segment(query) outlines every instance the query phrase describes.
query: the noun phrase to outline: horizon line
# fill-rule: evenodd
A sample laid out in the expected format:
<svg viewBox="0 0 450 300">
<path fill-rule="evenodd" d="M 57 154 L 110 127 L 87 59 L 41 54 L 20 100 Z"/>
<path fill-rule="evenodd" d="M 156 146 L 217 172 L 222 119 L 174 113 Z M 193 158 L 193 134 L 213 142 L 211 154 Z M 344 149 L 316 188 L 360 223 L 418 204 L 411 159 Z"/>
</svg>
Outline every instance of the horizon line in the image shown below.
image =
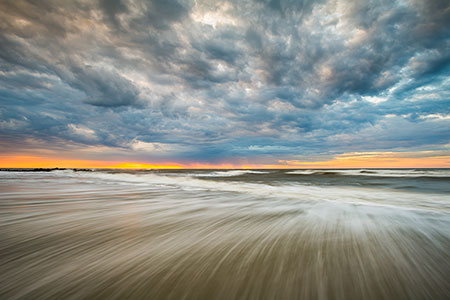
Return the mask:
<svg viewBox="0 0 450 300">
<path fill-rule="evenodd" d="M 323 167 L 323 168 L 318 167 L 314 168 L 297 167 L 281 168 L 266 168 L 262 167 L 256 168 L 238 168 L 240 167 L 232 168 L 190 168 L 186 167 L 174 168 L 166 168 L 162 167 L 158 168 L 118 168 L 108 167 L 104 168 L 98 167 L 0 167 L 0 171 L 9 170 L 47 170 L 51 171 L 56 170 L 340 170 L 363 169 L 379 170 L 398 169 L 450 169 L 450 167 L 353 167 L 327 168 Z"/>
<path fill-rule="evenodd" d="M 216 163 L 189 161 L 182 162 L 178 161 L 168 161 L 151 163 L 147 162 L 123 161 L 114 161 L 92 160 L 74 159 L 63 157 L 52 157 L 32 155 L 0 155 L 0 168 L 22 168 L 26 169 L 39 168 L 92 169 L 127 169 L 131 170 L 146 169 L 353 169 L 376 168 L 382 169 L 441 168 L 450 168 L 450 153 L 434 153 L 424 151 L 420 152 L 356 152 L 339 154 L 332 158 L 325 158 L 322 160 L 311 161 L 301 160 L 277 160 L 271 163 L 267 162 L 227 161 Z"/>
</svg>

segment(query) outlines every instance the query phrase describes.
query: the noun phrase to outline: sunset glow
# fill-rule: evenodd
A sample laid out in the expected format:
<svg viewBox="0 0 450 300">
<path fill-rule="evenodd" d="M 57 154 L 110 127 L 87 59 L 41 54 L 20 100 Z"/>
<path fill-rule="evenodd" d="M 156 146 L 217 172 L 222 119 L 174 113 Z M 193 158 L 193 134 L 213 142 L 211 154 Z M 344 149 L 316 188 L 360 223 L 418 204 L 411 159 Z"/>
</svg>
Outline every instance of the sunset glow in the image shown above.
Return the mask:
<svg viewBox="0 0 450 300">
<path fill-rule="evenodd" d="M 276 164 L 235 164 L 231 163 L 213 164 L 185 163 L 175 163 L 171 162 L 154 164 L 150 163 L 132 162 L 103 161 L 83 160 L 72 160 L 61 158 L 50 158 L 34 156 L 4 156 L 0 157 L 0 168 L 93 168 L 116 169 L 271 169 L 321 169 L 344 168 L 450 168 L 450 155 L 440 155 L 426 152 L 420 153 L 412 153 L 372 152 L 370 153 L 349 153 L 340 155 L 332 160 L 315 161 L 313 162 L 292 160 L 286 161 L 281 160 Z M 410 156 L 422 154 L 422 157 L 407 157 Z"/>
</svg>

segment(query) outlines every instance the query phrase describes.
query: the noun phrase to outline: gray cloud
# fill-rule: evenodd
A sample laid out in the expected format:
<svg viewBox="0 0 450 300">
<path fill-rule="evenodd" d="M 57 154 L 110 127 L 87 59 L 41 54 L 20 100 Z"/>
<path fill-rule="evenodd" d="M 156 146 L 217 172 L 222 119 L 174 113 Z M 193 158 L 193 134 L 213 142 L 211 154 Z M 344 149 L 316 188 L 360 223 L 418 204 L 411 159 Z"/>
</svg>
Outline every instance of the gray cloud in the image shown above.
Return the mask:
<svg viewBox="0 0 450 300">
<path fill-rule="evenodd" d="M 121 0 L 100 0 L 99 3 L 102 10 L 106 19 L 115 26 L 119 28 L 120 24 L 119 15 L 128 12 L 128 8 L 126 4 Z"/>
<path fill-rule="evenodd" d="M 283 1 L 162 1 L 101 0 L 97 2 L 20 1 L 0 2 L 0 91 L 3 140 L 19 143 L 29 137 L 90 145 L 132 150 L 135 142 L 165 144 L 166 154 L 148 151 L 147 156 L 210 161 L 239 157 L 258 158 L 307 154 L 382 149 L 387 150 L 402 147 L 425 147 L 448 144 L 449 115 L 450 11 L 448 1 Z M 414 128 L 419 134 L 415 138 L 412 132 L 398 126 Z"/>
<path fill-rule="evenodd" d="M 136 104 L 138 91 L 132 82 L 121 76 L 115 71 L 109 71 L 105 69 L 96 70 L 89 67 L 82 68 L 78 67 L 72 68 L 72 72 L 75 76 L 73 81 L 68 80 L 69 84 L 84 91 L 89 96 L 83 100 L 86 103 L 98 106 L 113 107 Z"/>
</svg>

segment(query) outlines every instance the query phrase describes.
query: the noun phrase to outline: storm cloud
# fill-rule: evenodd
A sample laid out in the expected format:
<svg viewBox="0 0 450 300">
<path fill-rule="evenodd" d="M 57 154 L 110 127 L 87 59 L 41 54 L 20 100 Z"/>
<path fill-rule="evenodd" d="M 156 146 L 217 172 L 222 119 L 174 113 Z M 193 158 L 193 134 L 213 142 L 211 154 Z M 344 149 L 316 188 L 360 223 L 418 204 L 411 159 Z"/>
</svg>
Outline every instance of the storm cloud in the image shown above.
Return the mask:
<svg viewBox="0 0 450 300">
<path fill-rule="evenodd" d="M 310 155 L 331 155 L 355 151 L 448 151 L 450 141 L 450 3 L 444 0 L 363 1 L 261 0 L 226 1 L 138 0 L 62 1 L 4 0 L 0 3 L 0 146 L 3 152 L 42 150 L 46 147 L 59 151 L 89 147 L 103 148 L 112 156 L 127 156 L 133 159 L 212 162 L 230 161 L 259 161 L 268 162 Z M 99 160 L 103 155 L 93 151 L 90 158 Z"/>
</svg>

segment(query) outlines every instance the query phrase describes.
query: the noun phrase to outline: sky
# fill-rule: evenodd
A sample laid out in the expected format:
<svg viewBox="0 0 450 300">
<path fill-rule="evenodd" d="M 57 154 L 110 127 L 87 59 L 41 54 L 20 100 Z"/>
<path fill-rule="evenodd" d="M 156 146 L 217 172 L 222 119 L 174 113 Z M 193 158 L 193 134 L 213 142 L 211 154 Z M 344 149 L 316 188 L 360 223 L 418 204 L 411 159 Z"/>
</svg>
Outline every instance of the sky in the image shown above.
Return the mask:
<svg viewBox="0 0 450 300">
<path fill-rule="evenodd" d="M 450 167 L 450 2 L 446 0 L 346 0 L 241 0 L 237 1 L 167 0 L 71 0 L 0 0 L 0 167 L 211 167 L 237 168 L 390 167 Z"/>
</svg>

